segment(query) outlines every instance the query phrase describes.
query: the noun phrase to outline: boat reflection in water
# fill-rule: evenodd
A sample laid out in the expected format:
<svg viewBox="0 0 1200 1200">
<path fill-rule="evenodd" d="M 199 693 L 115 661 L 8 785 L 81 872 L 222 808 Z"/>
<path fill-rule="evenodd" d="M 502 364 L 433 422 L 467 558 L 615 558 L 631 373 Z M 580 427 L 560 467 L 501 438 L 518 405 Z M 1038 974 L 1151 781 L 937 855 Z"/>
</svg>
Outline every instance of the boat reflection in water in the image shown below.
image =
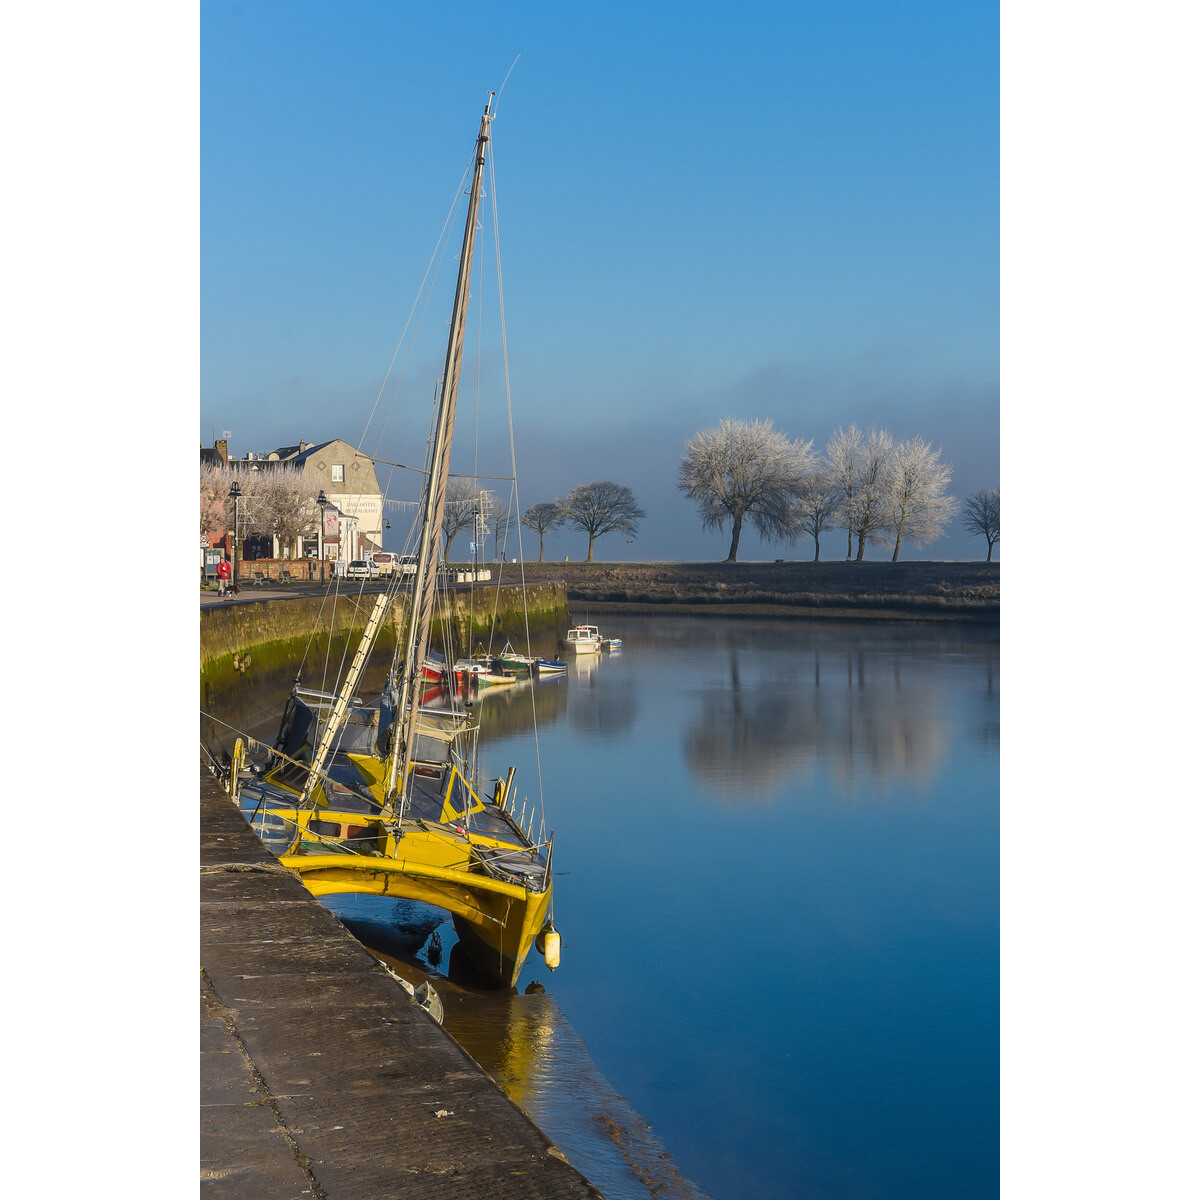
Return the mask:
<svg viewBox="0 0 1200 1200">
<path fill-rule="evenodd" d="M 600 1072 L 583 1042 L 555 1001 L 536 980 L 528 984 L 525 993 L 481 987 L 468 958 L 454 944 L 446 956 L 444 940 L 453 942 L 453 927 L 438 910 L 403 901 L 384 904 L 369 896 L 329 896 L 322 900 L 379 959 L 416 988 L 430 981 L 443 1002 L 444 1028 L 608 1200 L 708 1200 L 704 1193 L 680 1174 L 665 1146 Z"/>
</svg>

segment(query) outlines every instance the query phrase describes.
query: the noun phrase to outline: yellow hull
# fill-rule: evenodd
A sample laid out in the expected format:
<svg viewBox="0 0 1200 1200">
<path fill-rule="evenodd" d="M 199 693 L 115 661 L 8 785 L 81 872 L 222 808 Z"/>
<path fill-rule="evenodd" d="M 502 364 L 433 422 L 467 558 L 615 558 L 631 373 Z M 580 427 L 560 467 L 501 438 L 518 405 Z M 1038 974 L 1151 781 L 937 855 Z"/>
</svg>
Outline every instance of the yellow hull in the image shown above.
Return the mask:
<svg viewBox="0 0 1200 1200">
<path fill-rule="evenodd" d="M 514 986 L 533 942 L 547 921 L 552 885 L 540 858 L 513 821 L 493 802 L 483 803 L 453 766 L 445 781 L 444 799 L 434 819 L 404 819 L 400 839 L 385 831 L 377 816 L 361 811 L 350 811 L 338 805 L 339 789 L 315 788 L 313 809 L 271 807 L 265 811 L 290 832 L 279 862 L 297 872 L 314 897 L 347 893 L 396 897 L 429 904 L 451 913 L 463 948 L 484 977 L 504 987 Z M 382 806 L 385 763 L 373 756 L 353 754 L 348 755 L 378 803 Z M 530 856 L 523 866 L 501 865 L 502 878 L 484 868 L 484 857 L 514 853 Z M 289 782 L 272 773 L 267 780 L 296 795 Z M 481 827 L 467 831 L 464 804 Z"/>
<path fill-rule="evenodd" d="M 427 903 L 451 913 L 461 942 L 479 972 L 502 987 L 514 986 L 535 939 L 546 922 L 551 890 L 538 893 L 467 869 L 460 846 L 458 867 L 439 866 L 436 860 L 444 857 L 442 845 L 456 840 L 433 832 L 406 832 L 399 857 L 355 854 L 292 854 L 281 856 L 280 863 L 298 872 L 305 885 L 314 896 L 351 893 L 394 897 Z M 389 838 L 389 852 L 395 847 Z"/>
</svg>

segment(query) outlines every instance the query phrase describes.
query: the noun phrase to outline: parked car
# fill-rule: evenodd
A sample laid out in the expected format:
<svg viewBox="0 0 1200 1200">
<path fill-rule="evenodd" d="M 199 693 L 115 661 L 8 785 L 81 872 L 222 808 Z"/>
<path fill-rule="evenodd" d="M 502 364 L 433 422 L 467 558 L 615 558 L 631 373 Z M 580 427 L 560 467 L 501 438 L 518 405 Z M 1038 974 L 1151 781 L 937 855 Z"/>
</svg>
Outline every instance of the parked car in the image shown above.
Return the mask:
<svg viewBox="0 0 1200 1200">
<path fill-rule="evenodd" d="M 399 556 L 397 568 L 402 577 L 410 577 L 415 575 L 417 570 L 417 557 L 414 555 Z"/>
<path fill-rule="evenodd" d="M 349 563 L 345 573 L 348 579 L 369 579 L 377 575 L 377 571 L 372 570 L 373 564 L 366 560 L 355 560 Z"/>
</svg>

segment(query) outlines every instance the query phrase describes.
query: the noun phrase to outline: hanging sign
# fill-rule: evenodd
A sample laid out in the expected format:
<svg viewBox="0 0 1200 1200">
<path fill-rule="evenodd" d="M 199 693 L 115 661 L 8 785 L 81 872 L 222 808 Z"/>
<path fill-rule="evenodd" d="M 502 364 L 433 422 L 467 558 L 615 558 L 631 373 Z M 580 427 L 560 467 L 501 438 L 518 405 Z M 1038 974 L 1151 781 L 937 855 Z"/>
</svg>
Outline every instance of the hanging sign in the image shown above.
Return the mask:
<svg viewBox="0 0 1200 1200">
<path fill-rule="evenodd" d="M 327 508 L 323 510 L 324 526 L 324 537 L 329 538 L 331 537 L 336 538 L 338 534 L 338 512 L 336 508 Z"/>
</svg>

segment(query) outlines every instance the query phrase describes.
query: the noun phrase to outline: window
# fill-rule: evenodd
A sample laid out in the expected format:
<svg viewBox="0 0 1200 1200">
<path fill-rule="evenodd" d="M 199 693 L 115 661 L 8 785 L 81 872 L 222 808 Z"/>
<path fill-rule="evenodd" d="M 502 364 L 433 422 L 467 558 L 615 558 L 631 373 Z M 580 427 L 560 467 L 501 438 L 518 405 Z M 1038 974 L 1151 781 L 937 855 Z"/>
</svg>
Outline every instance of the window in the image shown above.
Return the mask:
<svg viewBox="0 0 1200 1200">
<path fill-rule="evenodd" d="M 332 465 L 332 482 L 337 483 L 344 483 L 344 465 Z"/>
</svg>

